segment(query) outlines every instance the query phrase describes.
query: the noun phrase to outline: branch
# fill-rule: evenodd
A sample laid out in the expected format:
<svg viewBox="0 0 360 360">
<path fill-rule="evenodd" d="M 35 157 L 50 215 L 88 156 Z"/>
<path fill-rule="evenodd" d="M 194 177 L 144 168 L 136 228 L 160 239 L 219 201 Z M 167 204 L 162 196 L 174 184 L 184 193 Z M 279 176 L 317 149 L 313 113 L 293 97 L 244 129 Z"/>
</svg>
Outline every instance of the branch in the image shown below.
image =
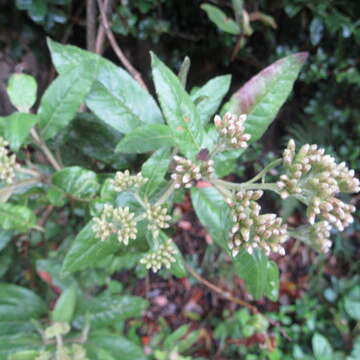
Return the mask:
<svg viewBox="0 0 360 360">
<path fill-rule="evenodd" d="M 31 135 L 33 138 L 35 142 L 40 148 L 50 163 L 54 168 L 55 170 L 59 170 L 62 168 L 61 167 L 50 150 L 47 146 L 43 139 L 40 136 L 35 129 L 36 128 L 32 128 L 31 131 Z"/>
<path fill-rule="evenodd" d="M 87 50 L 90 51 L 94 52 L 95 51 L 96 43 L 96 11 L 97 13 L 96 4 L 96 0 L 87 0 L 86 3 L 86 34 L 87 46 Z"/>
<path fill-rule="evenodd" d="M 239 305 L 247 308 L 254 314 L 260 314 L 272 325 L 278 328 L 281 333 L 286 339 L 291 340 L 291 339 L 287 334 L 283 328 L 281 327 L 280 323 L 274 320 L 269 318 L 262 313 L 254 306 L 245 301 L 240 299 L 233 296 L 227 291 L 218 287 L 209 281 L 200 276 L 192 267 L 185 263 L 186 268 L 190 272 L 192 276 L 209 288 L 221 296 Z"/>
<path fill-rule="evenodd" d="M 218 287 L 209 281 L 200 276 L 192 267 L 187 264 L 185 264 L 186 268 L 190 272 L 192 276 L 209 288 L 221 296 L 241 306 L 243 306 L 249 309 L 252 313 L 256 314 L 260 313 L 258 309 L 254 306 L 243 300 L 237 298 L 233 296 L 227 291 Z"/>
<path fill-rule="evenodd" d="M 141 76 L 141 74 L 134 68 L 126 57 L 121 49 L 118 45 L 107 18 L 106 11 L 105 7 L 101 0 L 97 0 L 100 11 L 101 17 L 101 21 L 106 33 L 108 39 L 114 51 L 121 62 L 124 66 L 134 78 L 143 88 L 147 90 L 147 87 Z"/>
</svg>

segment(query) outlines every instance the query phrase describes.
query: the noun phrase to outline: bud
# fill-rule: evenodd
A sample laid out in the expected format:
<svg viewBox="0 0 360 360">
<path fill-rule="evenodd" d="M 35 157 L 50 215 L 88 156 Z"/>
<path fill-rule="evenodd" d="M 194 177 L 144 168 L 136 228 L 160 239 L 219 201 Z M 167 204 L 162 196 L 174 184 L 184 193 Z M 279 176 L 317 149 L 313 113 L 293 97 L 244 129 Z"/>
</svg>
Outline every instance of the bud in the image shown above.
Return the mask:
<svg viewBox="0 0 360 360">
<path fill-rule="evenodd" d="M 320 217 L 331 225 L 335 226 L 341 231 L 353 221 L 352 213 L 356 209 L 351 205 L 346 204 L 335 197 L 340 192 L 360 192 L 360 182 L 355 176 L 354 171 L 347 168 L 345 162 L 337 164 L 334 157 L 327 155 L 323 149 L 319 149 L 316 144 L 311 145 L 307 144 L 302 146 L 296 155 L 295 141 L 290 140 L 283 154 L 283 164 L 287 174 L 281 175 L 277 184 L 281 197 L 285 198 L 291 195 L 295 195 L 301 196 L 301 200 L 307 204 L 307 214 L 310 224 L 315 224 L 316 218 Z"/>
<path fill-rule="evenodd" d="M 116 172 L 114 179 L 110 179 L 110 185 L 111 183 L 113 189 L 117 192 L 121 192 L 127 189 L 132 188 L 138 188 L 140 187 L 147 182 L 148 179 L 143 177 L 141 173 L 139 173 L 136 175 L 130 175 L 130 174 L 129 170 L 125 170 L 124 172 Z"/>
<path fill-rule="evenodd" d="M 264 250 L 266 254 L 274 252 L 284 255 L 285 251 L 282 244 L 288 239 L 287 227 L 286 224 L 282 224 L 282 219 L 273 214 L 266 214 L 260 215 L 261 206 L 255 201 L 262 197 L 263 191 L 240 191 L 235 196 L 236 201 L 232 208 L 232 213 L 233 219 L 236 223 L 231 230 L 231 239 L 229 243 L 229 248 L 235 257 L 243 247 L 251 254 L 257 248 Z"/>
<path fill-rule="evenodd" d="M 129 211 L 129 207 L 121 208 L 115 208 L 110 205 L 106 204 L 100 217 L 93 217 L 94 224 L 92 228 L 95 234 L 100 240 L 104 241 L 110 236 L 115 234 L 119 242 L 128 245 L 130 239 L 136 239 L 137 231 L 136 222 L 134 218 L 135 214 Z"/>
<path fill-rule="evenodd" d="M 45 337 L 46 339 L 50 339 L 60 335 L 64 335 L 68 333 L 70 330 L 70 325 L 67 323 L 55 323 L 49 327 L 45 329 Z"/>
<path fill-rule="evenodd" d="M 192 163 L 192 161 L 179 156 L 174 156 L 173 158 L 175 162 L 175 171 L 171 174 L 171 178 L 175 181 L 175 188 L 180 188 L 182 187 L 189 188 L 195 185 L 197 181 L 201 179 L 202 175 L 201 174 L 200 167 Z"/>
<path fill-rule="evenodd" d="M 15 171 L 19 166 L 16 162 L 16 158 L 15 154 L 9 155 L 9 150 L 7 149 L 8 143 L 4 138 L 0 137 L 0 180 L 5 182 L 8 184 L 12 184 L 14 181 L 15 175 Z"/>
<path fill-rule="evenodd" d="M 153 233 L 153 237 L 155 238 L 159 235 L 159 231 L 160 229 L 169 228 L 169 221 L 171 220 L 171 216 L 167 215 L 168 210 L 167 208 L 160 205 L 156 205 L 158 206 L 149 206 L 146 211 L 146 216 L 149 221 L 148 230 L 152 232 Z"/>
<path fill-rule="evenodd" d="M 159 270 L 163 267 L 169 269 L 172 263 L 176 261 L 174 256 L 176 252 L 171 239 L 167 239 L 164 243 L 159 246 L 155 251 L 149 253 L 143 257 L 140 261 L 141 264 L 144 264 L 147 269 L 152 269 L 153 272 L 157 272 Z"/>
<path fill-rule="evenodd" d="M 78 344 L 73 344 L 71 348 L 72 356 L 72 360 L 87 360 L 86 353 L 86 351 L 84 347 Z"/>
<path fill-rule="evenodd" d="M 215 126 L 223 143 L 223 147 L 235 148 L 238 149 L 242 148 L 243 149 L 248 146 L 248 141 L 251 136 L 245 132 L 245 128 L 244 124 L 247 118 L 247 114 L 243 114 L 238 117 L 235 114 L 227 113 L 222 118 L 217 114 L 214 119 Z"/>
</svg>

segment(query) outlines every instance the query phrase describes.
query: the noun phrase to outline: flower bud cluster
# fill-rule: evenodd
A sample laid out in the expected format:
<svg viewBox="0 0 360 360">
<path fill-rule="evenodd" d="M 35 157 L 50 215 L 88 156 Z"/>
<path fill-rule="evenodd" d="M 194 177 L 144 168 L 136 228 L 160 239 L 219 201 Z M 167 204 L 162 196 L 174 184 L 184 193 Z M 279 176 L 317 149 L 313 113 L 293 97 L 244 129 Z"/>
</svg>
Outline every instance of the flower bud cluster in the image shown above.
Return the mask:
<svg viewBox="0 0 360 360">
<path fill-rule="evenodd" d="M 136 175 L 131 175 L 128 169 L 123 172 L 116 172 L 114 179 L 110 179 L 110 183 L 115 191 L 120 192 L 130 188 L 138 188 L 140 187 L 147 182 L 148 179 L 143 177 L 141 173 L 139 173 Z"/>
<path fill-rule="evenodd" d="M 244 124 L 247 118 L 247 114 L 243 114 L 238 117 L 236 114 L 226 113 L 222 118 L 218 115 L 215 116 L 214 121 L 215 125 L 222 140 L 222 151 L 227 147 L 238 149 L 244 149 L 248 147 L 248 142 L 250 138 L 250 134 L 245 133 L 245 128 Z"/>
<path fill-rule="evenodd" d="M 16 162 L 16 158 L 15 154 L 9 155 L 9 150 L 7 149 L 8 143 L 4 138 L 0 137 L 0 180 L 5 182 L 9 184 L 12 184 L 14 180 L 15 176 L 15 171 L 19 166 Z"/>
<path fill-rule="evenodd" d="M 174 247 L 171 239 L 167 239 L 164 243 L 159 246 L 155 251 L 148 254 L 143 257 L 140 261 L 140 263 L 144 264 L 147 269 L 152 269 L 153 272 L 157 272 L 159 270 L 163 267 L 169 269 L 172 263 L 176 261 L 175 256 L 176 250 Z"/>
<path fill-rule="evenodd" d="M 320 251 L 326 253 L 330 250 L 332 243 L 330 239 L 330 237 L 331 225 L 326 221 L 320 221 L 309 227 L 309 238 L 315 248 Z"/>
<path fill-rule="evenodd" d="M 168 211 L 167 207 L 164 207 L 160 205 L 157 205 L 153 206 L 149 206 L 146 210 L 146 216 L 149 221 L 148 230 L 152 232 L 154 237 L 156 238 L 159 234 L 159 230 L 161 229 L 168 228 L 170 227 L 169 222 L 171 220 L 171 216 L 167 215 Z"/>
<path fill-rule="evenodd" d="M 347 168 L 344 162 L 337 164 L 335 160 L 332 156 L 324 154 L 324 149 L 320 149 L 315 145 L 306 144 L 301 147 L 296 155 L 296 149 L 295 142 L 291 139 L 283 154 L 283 163 L 286 170 L 286 174 L 282 175 L 277 183 L 282 198 L 286 198 L 290 195 L 297 195 L 302 197 L 308 205 L 307 211 L 307 215 L 311 224 L 315 224 L 315 218 L 319 215 L 327 221 L 335 226 L 341 231 L 353 221 L 352 212 L 355 211 L 355 207 L 344 203 L 335 197 L 340 192 L 352 193 L 360 191 L 360 182 L 354 175 L 354 171 Z"/>
<path fill-rule="evenodd" d="M 119 242 L 128 245 L 129 241 L 136 239 L 137 231 L 136 222 L 134 218 L 135 214 L 131 212 L 128 207 L 122 208 L 115 208 L 108 204 L 106 204 L 100 217 L 93 217 L 94 224 L 92 228 L 97 237 L 104 241 L 110 236 L 115 234 Z"/>
<path fill-rule="evenodd" d="M 230 232 L 231 239 L 229 243 L 229 247 L 233 256 L 236 256 L 243 247 L 251 254 L 256 247 L 264 250 L 266 254 L 273 252 L 285 255 L 283 244 L 288 238 L 287 225 L 282 223 L 282 219 L 273 214 L 264 214 L 260 215 L 261 206 L 256 201 L 263 195 L 263 191 L 241 191 L 236 194 L 236 203 L 230 202 L 229 204 L 232 208 L 232 214 L 235 224 Z"/>
<path fill-rule="evenodd" d="M 174 171 L 171 175 L 171 177 L 175 182 L 175 188 L 180 188 L 182 187 L 189 188 L 195 185 L 197 181 L 202 178 L 200 166 L 195 165 L 192 161 L 179 156 L 174 156 L 173 158 L 176 162 Z"/>
<path fill-rule="evenodd" d="M 181 187 L 190 188 L 196 185 L 197 181 L 204 177 L 210 177 L 214 172 L 214 162 L 210 159 L 205 161 L 201 161 L 200 165 L 195 164 L 190 160 L 176 155 L 173 158 L 175 162 L 175 167 L 174 171 L 171 175 L 171 177 L 175 182 L 175 188 L 183 188 Z"/>
</svg>

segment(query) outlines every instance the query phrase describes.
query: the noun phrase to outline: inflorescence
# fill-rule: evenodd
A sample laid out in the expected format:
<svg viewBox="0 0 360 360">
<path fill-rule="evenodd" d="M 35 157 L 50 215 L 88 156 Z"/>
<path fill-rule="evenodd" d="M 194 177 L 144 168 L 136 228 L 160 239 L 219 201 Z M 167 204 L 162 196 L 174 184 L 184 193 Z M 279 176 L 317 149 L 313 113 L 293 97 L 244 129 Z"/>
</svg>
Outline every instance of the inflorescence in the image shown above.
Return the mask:
<svg viewBox="0 0 360 360">
<path fill-rule="evenodd" d="M 171 174 L 171 178 L 174 180 L 176 189 L 184 187 L 185 188 L 190 188 L 196 184 L 201 178 L 205 178 L 209 177 L 214 173 L 213 160 L 209 160 L 205 161 L 198 165 L 194 164 L 191 160 L 178 156 L 174 156 L 175 166 L 174 172 Z"/>
<path fill-rule="evenodd" d="M 244 124 L 247 118 L 247 114 L 243 114 L 239 116 L 230 113 L 226 113 L 222 118 L 218 115 L 214 116 L 214 121 L 215 125 L 220 137 L 221 143 L 220 151 L 228 147 L 238 149 L 243 149 L 247 148 L 249 139 L 251 138 L 250 134 L 245 133 L 245 128 Z"/>
<path fill-rule="evenodd" d="M 0 137 L 0 179 L 8 184 L 12 184 L 15 178 L 15 171 L 19 166 L 16 162 L 16 158 L 15 154 L 9 155 L 9 151 L 7 147 L 8 147 L 9 144 L 4 138 Z"/>
<path fill-rule="evenodd" d="M 116 172 L 114 179 L 110 179 L 110 183 L 115 191 L 120 192 L 132 188 L 138 188 L 140 187 L 147 182 L 148 179 L 143 177 L 141 173 L 139 173 L 136 175 L 131 175 L 128 169 L 123 172 Z"/>
<path fill-rule="evenodd" d="M 106 204 L 101 215 L 93 218 L 94 224 L 92 228 L 97 237 L 104 241 L 110 236 L 115 234 L 119 242 L 124 244 L 128 246 L 129 240 L 136 240 L 137 232 L 136 222 L 134 218 L 135 214 L 131 212 L 128 207 L 120 208 L 115 208 L 108 204 Z"/>
<path fill-rule="evenodd" d="M 337 164 L 334 157 L 324 154 L 324 149 L 320 149 L 315 145 L 306 144 L 301 147 L 297 154 L 294 140 L 290 140 L 283 154 L 283 163 L 286 170 L 286 174 L 281 176 L 277 184 L 282 198 L 286 198 L 290 195 L 294 195 L 307 204 L 307 214 L 310 224 L 314 224 L 317 216 L 330 223 L 341 231 L 353 221 L 352 212 L 356 211 L 353 205 L 344 203 L 335 196 L 339 193 L 355 193 L 360 191 L 360 184 L 358 179 L 354 175 L 354 170 L 350 170 L 344 162 Z"/>
<path fill-rule="evenodd" d="M 147 269 L 152 269 L 153 272 L 157 272 L 159 270 L 163 267 L 168 269 L 172 266 L 170 265 L 176 261 L 175 256 L 176 250 L 174 247 L 171 239 L 167 239 L 164 243 L 160 245 L 156 250 L 144 256 L 140 261 L 140 263 L 144 264 Z"/>
<path fill-rule="evenodd" d="M 276 252 L 283 255 L 286 253 L 282 244 L 288 239 L 287 226 L 282 223 L 282 219 L 273 214 L 266 214 L 260 215 L 261 206 L 256 202 L 263 195 L 263 191 L 241 191 L 235 194 L 235 203 L 230 199 L 229 204 L 232 209 L 233 220 L 235 224 L 230 233 L 231 239 L 229 243 L 229 247 L 233 256 L 236 256 L 242 248 L 246 249 L 250 254 L 257 248 L 263 249 L 265 253 Z"/>
<path fill-rule="evenodd" d="M 160 229 L 164 229 L 170 227 L 169 221 L 171 220 L 171 216 L 168 215 L 168 208 L 160 205 L 156 205 L 154 206 L 149 206 L 146 211 L 146 216 L 149 221 L 148 228 L 148 230 L 152 232 L 154 238 L 158 237 Z"/>
</svg>

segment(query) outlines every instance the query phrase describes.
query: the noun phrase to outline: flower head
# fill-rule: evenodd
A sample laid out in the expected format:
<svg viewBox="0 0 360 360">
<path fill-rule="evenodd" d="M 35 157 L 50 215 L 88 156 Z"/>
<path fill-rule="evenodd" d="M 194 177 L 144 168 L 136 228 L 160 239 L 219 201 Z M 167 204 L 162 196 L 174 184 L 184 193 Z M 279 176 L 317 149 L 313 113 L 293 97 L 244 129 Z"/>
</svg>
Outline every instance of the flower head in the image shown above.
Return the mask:
<svg viewBox="0 0 360 360">
<path fill-rule="evenodd" d="M 223 141 L 223 150 L 227 147 L 239 149 L 243 149 L 247 148 L 249 139 L 251 138 L 250 134 L 245 133 L 245 128 L 244 124 L 247 118 L 247 114 L 243 114 L 239 116 L 230 113 L 226 113 L 222 119 L 219 115 L 215 115 L 214 122 L 220 137 Z"/>
<path fill-rule="evenodd" d="M 175 188 L 180 188 L 182 187 L 189 188 L 195 185 L 197 181 L 202 178 L 200 166 L 195 165 L 191 160 L 178 156 L 174 156 L 173 158 L 175 162 L 175 167 L 174 171 L 171 175 L 171 177 L 175 182 Z"/>
<path fill-rule="evenodd" d="M 116 234 L 118 241 L 123 244 L 128 245 L 130 239 L 135 240 L 137 235 L 137 231 L 136 222 L 134 218 L 135 214 L 131 212 L 128 207 L 122 208 L 115 208 L 112 206 L 107 204 L 104 207 L 102 214 L 98 217 L 93 217 L 94 224 L 92 228 L 97 237 L 103 241 L 107 239 L 110 235 Z"/>
<path fill-rule="evenodd" d="M 143 177 L 141 173 L 139 173 L 136 175 L 131 175 L 128 169 L 123 172 L 116 172 L 114 179 L 111 179 L 110 182 L 114 190 L 118 192 L 121 192 L 127 189 L 132 188 L 138 188 L 140 187 L 147 182 L 148 179 Z"/>
<path fill-rule="evenodd" d="M 287 173 L 282 175 L 277 183 L 281 195 L 284 199 L 290 195 L 294 195 L 298 197 L 308 205 L 307 214 L 310 223 L 314 225 L 317 215 L 336 227 L 341 231 L 353 221 L 351 213 L 355 211 L 355 207 L 347 204 L 335 197 L 339 192 L 351 193 L 360 191 L 360 182 L 354 175 L 354 171 L 347 168 L 344 162 L 337 164 L 334 157 L 325 154 L 324 149 L 320 149 L 315 145 L 304 144 L 296 154 L 295 141 L 290 140 L 283 154 L 283 164 Z"/>
<path fill-rule="evenodd" d="M 245 248 L 251 254 L 255 248 L 259 248 L 263 250 L 268 254 L 274 251 L 284 256 L 285 252 L 282 244 L 288 239 L 287 226 L 282 223 L 282 219 L 273 214 L 264 214 L 260 215 L 261 206 L 256 202 L 262 195 L 263 191 L 241 191 L 236 194 L 236 202 L 231 204 L 232 208 L 233 220 L 235 224 L 230 232 L 231 238 L 229 246 L 233 256 L 237 255 L 241 248 Z"/>
<path fill-rule="evenodd" d="M 154 237 L 156 238 L 159 234 L 159 230 L 162 229 L 169 228 L 169 221 L 171 220 L 171 216 L 168 215 L 168 208 L 160 205 L 155 205 L 157 206 L 149 206 L 146 211 L 146 216 L 149 221 L 148 230 L 152 232 Z"/>
<path fill-rule="evenodd" d="M 1 180 L 9 184 L 13 183 L 15 176 L 15 171 L 19 166 L 16 162 L 16 158 L 15 154 L 9 155 L 9 150 L 7 149 L 8 143 L 4 138 L 0 137 L 0 180 Z"/>
<path fill-rule="evenodd" d="M 172 263 L 176 261 L 175 257 L 176 251 L 174 247 L 171 239 L 167 239 L 164 243 L 159 246 L 155 251 L 149 253 L 143 257 L 140 261 L 140 263 L 144 264 L 147 269 L 152 269 L 153 272 L 157 272 L 159 270 L 163 267 L 169 269 Z"/>
</svg>

